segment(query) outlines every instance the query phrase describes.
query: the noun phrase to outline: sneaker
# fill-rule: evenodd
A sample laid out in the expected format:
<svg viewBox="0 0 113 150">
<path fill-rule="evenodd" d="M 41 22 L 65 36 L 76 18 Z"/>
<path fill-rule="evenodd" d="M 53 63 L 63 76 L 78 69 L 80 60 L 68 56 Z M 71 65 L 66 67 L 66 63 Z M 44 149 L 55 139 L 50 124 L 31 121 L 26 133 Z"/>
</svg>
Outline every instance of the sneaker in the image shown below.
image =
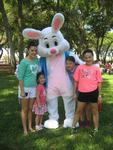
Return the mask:
<svg viewBox="0 0 113 150">
<path fill-rule="evenodd" d="M 41 126 L 39 127 L 44 128 L 44 125 L 42 124 L 39 125 Z"/>
<path fill-rule="evenodd" d="M 35 127 L 36 131 L 42 130 L 43 129 L 40 125 L 36 125 Z"/>
<path fill-rule="evenodd" d="M 98 134 L 98 129 L 93 129 L 90 135 L 92 137 L 96 136 L 97 132 Z"/>
<path fill-rule="evenodd" d="M 85 128 L 90 128 L 90 122 L 91 121 L 87 120 L 85 122 Z"/>
<path fill-rule="evenodd" d="M 81 121 L 79 122 L 80 128 L 84 128 L 85 126 L 85 122 L 83 121 Z"/>
</svg>

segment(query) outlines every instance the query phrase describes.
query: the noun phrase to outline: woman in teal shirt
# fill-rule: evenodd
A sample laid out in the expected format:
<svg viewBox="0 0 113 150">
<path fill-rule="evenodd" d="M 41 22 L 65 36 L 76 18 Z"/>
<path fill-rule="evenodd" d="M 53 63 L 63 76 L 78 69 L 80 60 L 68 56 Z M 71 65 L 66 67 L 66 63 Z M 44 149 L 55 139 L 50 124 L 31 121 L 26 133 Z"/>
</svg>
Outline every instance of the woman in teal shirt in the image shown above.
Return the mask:
<svg viewBox="0 0 113 150">
<path fill-rule="evenodd" d="M 19 88 L 19 97 L 21 100 L 21 114 L 22 122 L 24 133 L 24 135 L 28 135 L 28 130 L 30 131 L 33 132 L 36 130 L 33 130 L 32 125 L 32 108 L 34 100 L 36 96 L 36 84 L 37 86 L 36 79 L 36 75 L 39 69 L 38 60 L 36 54 L 37 56 L 37 47 L 33 44 L 35 43 L 30 43 L 28 47 L 28 54 L 20 63 L 18 71 Z M 28 129 L 27 128 L 27 118 L 28 120 Z"/>
</svg>

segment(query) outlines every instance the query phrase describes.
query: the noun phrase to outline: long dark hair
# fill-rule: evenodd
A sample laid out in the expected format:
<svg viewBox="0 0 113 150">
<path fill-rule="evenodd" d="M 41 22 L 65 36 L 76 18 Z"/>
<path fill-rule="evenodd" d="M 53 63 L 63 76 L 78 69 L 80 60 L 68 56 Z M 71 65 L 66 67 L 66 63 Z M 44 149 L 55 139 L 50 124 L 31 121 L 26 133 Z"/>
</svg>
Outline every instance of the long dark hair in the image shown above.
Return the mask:
<svg viewBox="0 0 113 150">
<path fill-rule="evenodd" d="M 37 43 L 34 41 L 29 41 L 26 52 L 26 56 L 28 56 L 30 47 L 33 46 L 37 46 Z"/>
</svg>

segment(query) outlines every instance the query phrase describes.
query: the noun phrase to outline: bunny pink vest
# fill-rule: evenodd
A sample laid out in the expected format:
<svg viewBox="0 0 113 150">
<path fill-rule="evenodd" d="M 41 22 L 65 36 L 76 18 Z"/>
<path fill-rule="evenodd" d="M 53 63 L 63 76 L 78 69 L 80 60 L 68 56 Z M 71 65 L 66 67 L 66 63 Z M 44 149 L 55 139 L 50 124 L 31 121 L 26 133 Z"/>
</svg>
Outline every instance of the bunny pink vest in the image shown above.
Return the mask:
<svg viewBox="0 0 113 150">
<path fill-rule="evenodd" d="M 71 96 L 72 94 L 72 84 L 69 78 L 65 68 L 65 55 L 63 54 L 58 54 L 57 56 L 49 57 L 47 59 L 48 77 L 48 85 L 47 96 L 49 99 L 60 96 Z"/>
</svg>

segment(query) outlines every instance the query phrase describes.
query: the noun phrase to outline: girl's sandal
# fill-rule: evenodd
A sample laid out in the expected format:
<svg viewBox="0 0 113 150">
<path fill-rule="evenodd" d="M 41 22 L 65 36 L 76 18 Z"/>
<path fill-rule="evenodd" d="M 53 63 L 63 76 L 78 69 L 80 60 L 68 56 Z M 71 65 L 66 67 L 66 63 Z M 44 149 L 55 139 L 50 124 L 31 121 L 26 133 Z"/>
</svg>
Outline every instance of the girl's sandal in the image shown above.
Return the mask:
<svg viewBox="0 0 113 150">
<path fill-rule="evenodd" d="M 29 131 L 33 133 L 33 132 L 37 131 L 32 128 L 30 128 Z"/>
</svg>

